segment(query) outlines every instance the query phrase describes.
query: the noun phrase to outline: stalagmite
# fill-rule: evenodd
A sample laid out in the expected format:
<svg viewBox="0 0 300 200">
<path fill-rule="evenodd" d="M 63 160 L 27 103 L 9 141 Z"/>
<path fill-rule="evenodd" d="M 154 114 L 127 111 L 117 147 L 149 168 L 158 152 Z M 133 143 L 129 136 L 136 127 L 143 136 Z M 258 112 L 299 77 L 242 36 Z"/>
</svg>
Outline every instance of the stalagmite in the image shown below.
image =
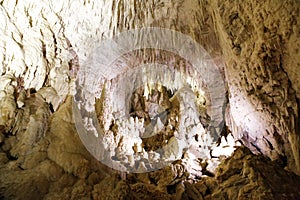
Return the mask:
<svg viewBox="0 0 300 200">
<path fill-rule="evenodd" d="M 300 192 L 296 186 L 300 184 L 300 69 L 300 3 L 296 0 L 278 1 L 242 0 L 158 0 L 154 1 L 134 0 L 54 0 L 46 1 L 22 0 L 0 0 L 0 199 L 300 199 Z"/>
</svg>

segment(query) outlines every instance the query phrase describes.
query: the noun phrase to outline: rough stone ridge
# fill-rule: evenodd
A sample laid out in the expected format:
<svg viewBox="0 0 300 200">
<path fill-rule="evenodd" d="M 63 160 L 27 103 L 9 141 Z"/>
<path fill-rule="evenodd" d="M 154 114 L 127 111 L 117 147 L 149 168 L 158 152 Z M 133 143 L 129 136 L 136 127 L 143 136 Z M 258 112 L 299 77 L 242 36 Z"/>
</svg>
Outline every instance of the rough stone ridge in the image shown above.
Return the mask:
<svg viewBox="0 0 300 200">
<path fill-rule="evenodd" d="M 230 128 L 233 132 L 235 138 L 243 140 L 246 146 L 256 152 L 265 154 L 274 160 L 283 158 L 287 160 L 288 169 L 298 173 L 300 172 L 300 157 L 299 106 L 299 83 L 295 76 L 299 77 L 300 53 L 297 49 L 299 45 L 299 32 L 298 30 L 300 18 L 299 11 L 300 6 L 299 1 L 288 1 L 284 3 L 281 1 L 268 1 L 263 3 L 259 1 L 248 1 L 242 3 L 238 1 L 213 1 L 212 6 L 214 15 L 214 21 L 216 25 L 226 63 L 225 71 L 229 89 L 230 114 L 232 123 Z M 291 42 L 296 42 L 292 47 Z"/>
</svg>

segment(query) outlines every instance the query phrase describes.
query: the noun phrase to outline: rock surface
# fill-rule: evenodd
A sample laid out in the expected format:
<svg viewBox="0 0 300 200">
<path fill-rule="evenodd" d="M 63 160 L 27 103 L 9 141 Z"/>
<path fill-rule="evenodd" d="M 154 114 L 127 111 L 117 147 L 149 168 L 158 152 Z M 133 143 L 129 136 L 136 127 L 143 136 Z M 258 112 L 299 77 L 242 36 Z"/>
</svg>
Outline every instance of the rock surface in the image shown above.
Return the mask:
<svg viewBox="0 0 300 200">
<path fill-rule="evenodd" d="M 300 172 L 300 157 L 299 100 L 299 80 L 294 76 L 299 76 L 300 56 L 298 49 L 300 39 L 298 31 L 300 17 L 299 13 L 300 5 L 299 1 L 287 1 L 286 4 L 281 1 L 270 1 L 262 3 L 254 0 L 242 3 L 233 1 L 213 1 L 214 15 L 216 25 L 226 63 L 225 71 L 229 89 L 229 95 L 231 126 L 230 128 L 237 139 L 241 139 L 252 151 L 262 153 L 268 156 L 274 160 L 286 157 L 288 168 L 299 174 Z M 291 46 L 291 42 L 296 42 Z"/>
<path fill-rule="evenodd" d="M 167 0 L 151 1 L 136 0 L 130 1 L 123 0 L 115 1 L 111 0 L 71 1 L 52 0 L 47 2 L 6 0 L 0 0 L 0 173 L 0 199 L 300 199 L 300 194 L 297 187 L 300 183 L 300 96 L 300 3 L 296 0 L 281 1 L 277 0 L 270 1 L 248 0 L 244 1 L 222 0 L 185 0 L 171 1 Z M 68 95 L 74 94 L 74 80 L 79 68 L 86 60 L 91 50 L 103 39 L 109 38 L 125 30 L 146 26 L 161 27 L 179 31 L 191 37 L 205 48 L 223 73 L 228 89 L 228 103 L 225 116 L 227 128 L 225 136 L 230 133 L 246 147 L 239 147 L 231 157 L 209 162 L 195 159 L 193 163 L 184 163 L 184 159 L 158 171 L 140 174 L 121 174 L 103 165 L 90 155 L 81 142 L 76 131 L 72 114 L 71 99 Z M 217 167 L 217 162 L 221 162 L 215 173 L 210 172 Z"/>
<path fill-rule="evenodd" d="M 71 97 L 51 117 L 48 131 L 38 142 L 27 146 L 31 151 L 25 155 L 13 156 L 14 148 L 1 154 L 0 177 L 0 198 L 5 199 L 83 199 L 206 199 L 295 199 L 300 198 L 300 192 L 296 186 L 300 184 L 300 177 L 283 169 L 283 165 L 261 155 L 255 155 L 245 147 L 239 147 L 232 156 L 221 162 L 217 169 L 215 174 L 208 174 L 212 177 L 198 177 L 190 178 L 187 168 L 180 162 L 175 162 L 170 166 L 157 171 L 139 174 L 121 174 L 108 168 L 90 155 L 82 144 L 76 132 L 71 112 Z M 15 146 L 22 144 L 22 140 L 17 140 Z"/>
</svg>

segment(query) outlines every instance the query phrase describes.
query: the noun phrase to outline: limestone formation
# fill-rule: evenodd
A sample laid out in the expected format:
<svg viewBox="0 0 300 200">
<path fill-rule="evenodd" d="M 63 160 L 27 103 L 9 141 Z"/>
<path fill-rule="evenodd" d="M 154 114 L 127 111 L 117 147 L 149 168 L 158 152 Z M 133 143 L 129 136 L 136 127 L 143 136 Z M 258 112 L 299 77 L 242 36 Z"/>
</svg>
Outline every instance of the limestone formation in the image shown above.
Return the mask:
<svg viewBox="0 0 300 200">
<path fill-rule="evenodd" d="M 300 2 L 296 0 L 244 0 L 180 0 L 176 1 L 166 0 L 116 0 L 65 0 L 38 1 L 30 0 L 0 0 L 0 199 L 217 199 L 299 199 L 300 169 Z M 93 126 L 95 122 L 88 119 L 77 119 L 73 103 L 84 95 L 77 86 L 78 74 L 92 66 L 91 57 L 100 43 L 125 31 L 145 27 L 158 27 L 184 34 L 201 45 L 209 55 L 207 62 L 215 64 L 225 84 L 224 94 L 216 88 L 217 97 L 227 94 L 224 104 L 214 105 L 206 84 L 197 73 L 191 71 L 192 63 L 174 53 L 161 49 L 140 49 L 125 53 L 113 62 L 114 66 L 125 66 L 123 75 L 137 66 L 143 64 L 151 67 L 147 74 L 147 83 L 127 96 L 123 85 L 114 83 L 121 80 L 121 76 L 109 82 L 93 85 L 99 92 L 93 96 L 97 122 L 105 132 L 103 139 L 104 148 L 110 150 L 110 154 L 103 157 L 119 162 L 121 167 L 128 169 L 121 172 L 109 167 L 95 158 L 83 144 L 77 124 L 80 120 L 94 131 L 93 138 L 101 136 Z M 160 148 L 166 158 L 177 158 L 161 169 L 146 172 L 151 166 L 145 160 L 159 160 L 159 154 L 152 152 Z M 150 72 L 158 71 L 165 66 L 161 72 L 177 78 L 155 84 L 149 80 L 157 75 Z M 213 109 L 218 109 L 225 115 L 220 119 L 224 124 L 213 126 Z M 115 111 L 123 110 L 129 111 L 128 121 L 119 122 Z M 188 140 L 189 148 L 182 148 L 186 137 L 183 133 L 196 133 Z M 128 98 L 129 106 L 123 106 L 121 97 Z M 188 84 L 180 90 L 182 77 Z M 219 134 L 218 142 L 212 142 L 212 136 Z M 140 173 L 129 173 L 129 169 L 138 169 Z M 134 139 L 128 135 L 136 133 Z M 188 110 L 181 111 L 187 104 Z M 88 80 L 99 78 L 90 76 Z M 173 72 L 181 69 L 185 72 Z"/>
</svg>

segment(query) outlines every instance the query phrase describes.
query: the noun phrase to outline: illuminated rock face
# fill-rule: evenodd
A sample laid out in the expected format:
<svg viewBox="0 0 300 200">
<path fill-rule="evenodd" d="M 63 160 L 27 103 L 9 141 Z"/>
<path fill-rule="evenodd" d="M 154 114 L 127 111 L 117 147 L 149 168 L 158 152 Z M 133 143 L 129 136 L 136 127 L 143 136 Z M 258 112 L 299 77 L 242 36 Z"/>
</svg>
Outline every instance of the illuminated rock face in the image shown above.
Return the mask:
<svg viewBox="0 0 300 200">
<path fill-rule="evenodd" d="M 299 75 L 299 71 L 300 53 L 297 46 L 299 46 L 299 1 L 290 1 L 286 4 L 278 3 L 263 4 L 258 7 L 259 1 L 252 1 L 239 6 L 235 6 L 228 2 L 215 1 L 213 5 L 216 6 L 214 10 L 218 33 L 220 37 L 226 64 L 225 70 L 229 89 L 229 96 L 231 125 L 231 129 L 236 139 L 240 139 L 255 152 L 263 153 L 273 159 L 281 159 L 285 157 L 289 169 L 299 174 L 300 170 L 299 143 L 300 145 L 299 118 L 299 98 L 300 94 L 299 85 L 299 79 L 294 77 Z"/>
<path fill-rule="evenodd" d="M 286 172 L 283 168 L 300 174 L 299 141 L 300 55 L 300 6 L 298 1 L 279 2 L 261 2 L 257 0 L 243 2 L 214 0 L 208 2 L 200 0 L 162 1 L 54 1 L 43 3 L 35 1 L 19 1 L 1 0 L 0 5 L 0 168 L 0 198 L 9 199 L 30 199 L 37 198 L 56 199 L 60 197 L 67 199 L 90 198 L 145 198 L 149 197 L 163 199 L 178 197 L 187 198 L 197 198 L 204 197 L 221 198 L 224 187 L 228 198 L 258 198 L 256 190 L 251 189 L 257 179 L 262 197 L 269 198 L 283 198 L 286 193 L 291 200 L 300 196 L 299 192 L 288 188 L 299 184 L 299 178 L 292 179 L 293 174 Z M 239 140 L 253 152 L 266 155 L 277 163 L 255 156 L 246 150 L 240 150 L 225 162 L 221 159 L 199 160 L 197 149 L 192 148 L 183 159 L 160 171 L 136 175 L 127 175 L 126 180 L 122 180 L 112 171 L 93 158 L 85 149 L 77 135 L 72 116 L 71 101 L 67 96 L 74 93 L 74 79 L 81 64 L 86 60 L 94 46 L 102 39 L 110 38 L 120 32 L 133 28 L 140 28 L 146 26 L 155 26 L 173 29 L 188 35 L 201 44 L 224 73 L 228 87 L 229 104 L 226 109 L 226 123 L 233 136 L 224 134 L 221 145 L 212 152 L 212 156 L 216 157 L 233 150 L 234 140 Z M 189 185 L 186 180 L 193 183 L 203 174 L 210 176 L 221 161 L 220 169 L 214 177 L 210 177 L 195 185 Z M 281 177 L 290 177 L 283 180 L 287 185 L 280 189 L 282 178 L 273 178 L 274 173 Z M 267 173 L 269 168 L 273 173 Z M 140 151 L 138 145 L 135 150 Z"/>
</svg>

